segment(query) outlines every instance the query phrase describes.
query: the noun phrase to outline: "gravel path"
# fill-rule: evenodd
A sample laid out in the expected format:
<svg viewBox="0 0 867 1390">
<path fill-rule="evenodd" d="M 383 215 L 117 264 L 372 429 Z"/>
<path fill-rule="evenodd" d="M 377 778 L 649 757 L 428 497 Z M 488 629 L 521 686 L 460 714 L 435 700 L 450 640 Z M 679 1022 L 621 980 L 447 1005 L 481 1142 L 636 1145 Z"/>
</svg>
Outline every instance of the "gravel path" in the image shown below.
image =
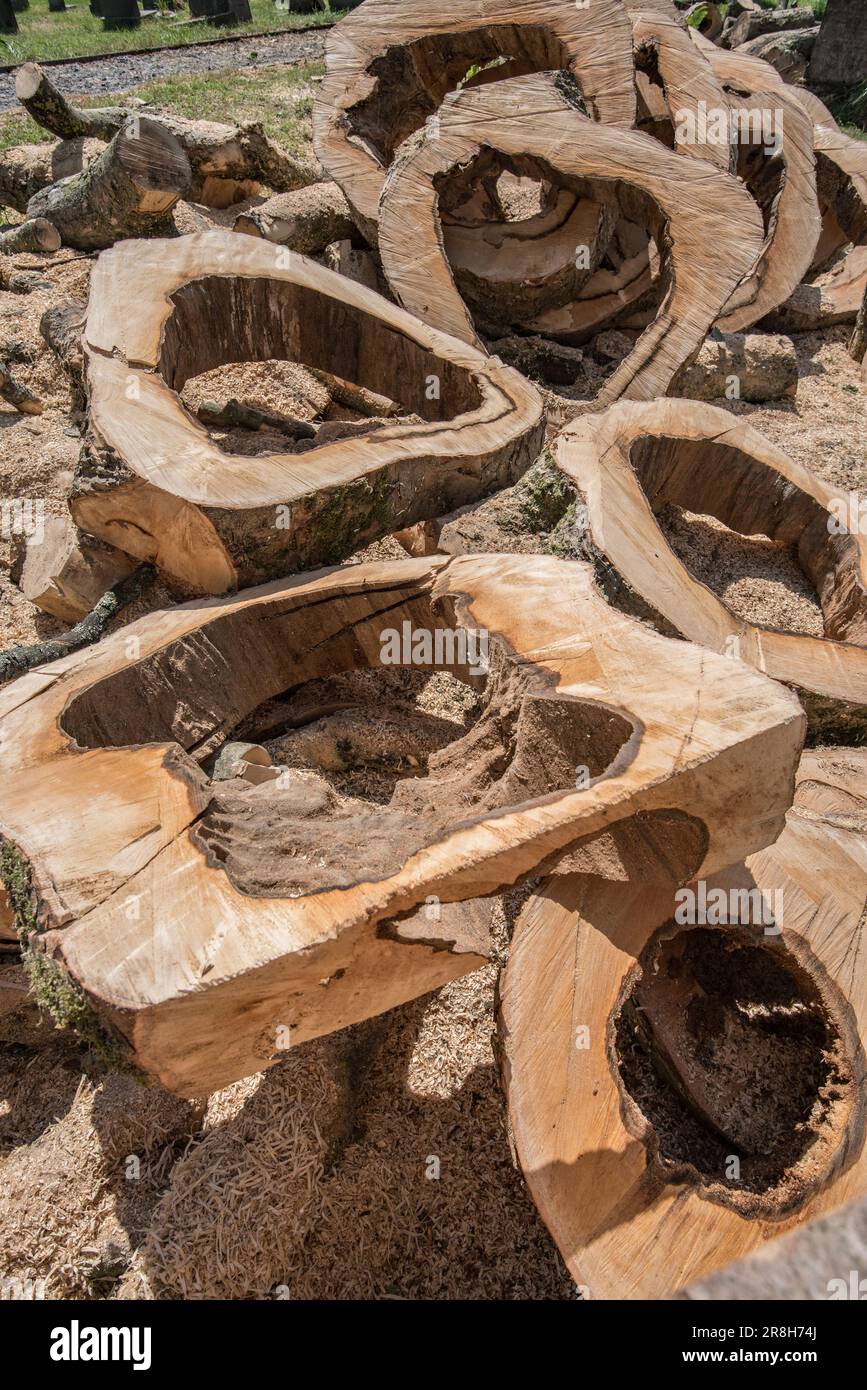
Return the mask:
<svg viewBox="0 0 867 1390">
<path fill-rule="evenodd" d="M 183 47 L 166 51 L 118 56 L 107 55 L 104 59 L 82 63 L 71 63 L 49 68 L 52 81 L 66 94 L 98 96 L 121 92 L 153 79 L 180 74 L 192 74 L 244 66 L 252 60 L 256 67 L 323 59 L 327 29 L 304 33 L 288 33 L 271 37 L 255 35 L 238 40 Z M 0 73 L 0 113 L 18 108 L 14 93 L 14 73 Z"/>
</svg>

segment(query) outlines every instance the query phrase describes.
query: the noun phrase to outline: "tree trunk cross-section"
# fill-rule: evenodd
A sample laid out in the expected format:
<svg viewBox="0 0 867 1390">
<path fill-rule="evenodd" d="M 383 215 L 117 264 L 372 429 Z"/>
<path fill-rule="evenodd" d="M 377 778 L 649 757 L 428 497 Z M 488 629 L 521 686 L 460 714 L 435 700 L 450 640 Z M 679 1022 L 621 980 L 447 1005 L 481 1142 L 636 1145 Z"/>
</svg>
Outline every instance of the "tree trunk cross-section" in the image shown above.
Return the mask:
<svg viewBox="0 0 867 1390">
<path fill-rule="evenodd" d="M 373 243 L 384 176 L 400 144 L 439 112 L 442 101 L 477 68 L 467 85 L 496 83 L 499 79 L 548 70 L 569 70 L 578 83 L 586 108 L 594 119 L 629 128 L 635 118 L 631 26 L 620 0 L 595 0 L 586 6 L 565 0 L 443 0 L 434 7 L 415 0 L 369 0 L 329 33 L 326 49 L 326 74 L 314 110 L 314 146 L 321 163 L 344 191 L 366 237 Z"/>
<path fill-rule="evenodd" d="M 94 272 L 84 339 L 93 447 L 91 461 L 75 481 L 70 510 L 80 528 L 210 594 L 294 570 L 342 560 L 368 540 L 467 503 L 516 480 L 541 451 L 543 423 L 540 395 L 520 374 L 425 325 L 367 288 L 262 239 L 210 231 L 167 241 L 129 242 L 103 255 Z M 232 455 L 213 443 L 206 429 L 185 410 L 176 394 L 187 380 L 224 363 L 289 358 L 402 404 L 416 419 L 372 421 L 368 432 L 317 446 L 315 440 L 301 441 L 305 452 Z"/>
<path fill-rule="evenodd" d="M 867 704 L 867 547 L 858 529 L 848 531 L 849 497 L 810 474 L 753 430 L 717 407 L 677 399 L 641 404 L 623 403 L 598 416 L 572 423 L 558 436 L 556 463 L 586 495 L 592 539 L 629 586 L 685 636 L 719 652 L 732 651 L 761 670 L 796 687 L 854 705 Z M 741 535 L 761 535 L 796 546 L 799 562 L 814 586 L 823 611 L 825 637 L 812 637 L 760 626 L 741 618 L 689 572 L 668 544 L 655 517 L 668 503 L 700 515 L 711 515 Z"/>
<path fill-rule="evenodd" d="M 501 1050 L 514 1142 L 529 1189 L 573 1277 L 594 1298 L 659 1299 L 764 1246 L 767 1242 L 864 1195 L 867 1185 L 863 1102 L 858 1094 L 865 1063 L 861 1041 L 867 1031 L 867 957 L 862 949 L 867 878 L 867 754 L 862 748 L 806 751 L 799 766 L 793 806 L 780 839 L 731 867 L 689 885 L 694 902 L 722 891 L 727 905 L 716 956 L 737 952 L 739 992 L 747 998 L 751 981 L 743 967 L 761 961 L 775 986 L 797 981 L 800 1013 L 835 1042 L 825 1074 L 803 1116 L 751 1147 L 748 1127 L 782 1112 L 805 1081 L 797 1060 L 804 1043 L 789 1032 L 773 1001 L 756 1000 L 772 1031 L 756 1026 L 742 1054 L 726 1054 L 735 1094 L 713 1095 L 714 1073 L 700 1068 L 681 1021 L 688 1017 L 711 1058 L 748 1026 L 719 995 L 710 997 L 682 971 L 665 970 L 664 951 L 677 955 L 700 925 L 674 926 L 678 882 L 661 863 L 655 881 L 626 872 L 619 883 L 580 873 L 550 879 L 527 904 L 515 929 L 502 989 Z M 624 1084 L 623 1024 L 630 987 L 641 1001 L 645 1023 L 635 1011 L 637 1051 L 648 1047 L 655 1071 L 639 1100 Z M 770 1145 L 797 1140 L 774 1189 L 750 1180 Z M 667 1129 L 656 1128 L 648 1099 L 655 1089 L 667 1097 Z M 689 1142 L 678 1154 L 670 1141 L 676 1115 Z M 733 1118 L 740 1122 L 740 1149 L 731 1140 Z M 759 893 L 774 913 L 755 910 Z M 740 1158 L 737 1176 L 724 1153 Z M 787 1048 L 796 1060 L 784 1071 Z"/>
<path fill-rule="evenodd" d="M 424 904 L 475 901 L 555 864 L 647 863 L 660 854 L 686 877 L 717 870 L 773 841 L 782 828 L 806 721 L 793 694 L 754 670 L 660 635 L 611 609 L 596 590 L 590 566 L 543 557 L 487 555 L 351 565 L 149 615 L 81 654 L 32 672 L 0 694 L 0 745 L 8 775 L 0 818 L 0 832 L 29 864 L 40 924 L 29 948 L 47 952 L 84 992 L 100 1019 L 126 1039 L 139 1066 L 182 1095 L 203 1095 L 277 1061 L 284 1031 L 293 1045 L 379 1013 L 479 966 L 486 947 L 466 944 L 458 920 L 425 921 Z M 352 819 L 298 815 L 296 790 L 281 794 L 272 782 L 227 796 L 225 780 L 212 784 L 201 768 L 247 714 L 281 692 L 353 667 L 381 669 L 384 651 L 406 624 L 411 635 L 452 635 L 440 656 L 415 657 L 473 683 L 487 670 L 478 723 L 428 762 L 427 775 L 401 781 L 390 803 Z M 745 762 L 764 768 L 761 796 L 738 797 Z M 263 892 L 269 853 L 283 855 L 278 875 Z M 398 664 L 413 664 L 415 648 L 397 653 Z M 312 867 L 303 846 L 316 845 Z M 237 811 L 239 794 L 254 799 Z"/>
<path fill-rule="evenodd" d="M 384 270 L 394 293 L 405 306 L 438 328 L 478 345 L 473 321 L 457 289 L 445 254 L 437 207 L 441 189 L 453 169 L 476 155 L 483 144 L 509 155 L 531 156 L 549 168 L 553 182 L 567 188 L 577 180 L 616 187 L 622 203 L 631 201 L 631 220 L 649 222 L 655 242 L 667 248 L 662 271 L 668 285 L 654 321 L 599 393 L 597 407 L 624 397 L 646 399 L 664 394 L 677 370 L 698 348 L 704 336 L 737 291 L 737 302 L 751 299 L 758 290 L 756 271 L 762 249 L 763 229 L 760 211 L 746 189 L 732 176 L 671 152 L 650 136 L 591 122 L 569 99 L 556 76 L 549 74 L 508 80 L 481 89 L 465 91 L 444 106 L 435 125 L 430 125 L 423 143 L 396 159 L 386 179 L 380 210 L 379 241 Z"/>
<path fill-rule="evenodd" d="M 313 162 L 296 159 L 266 135 L 258 123 L 236 126 L 160 114 L 158 120 L 179 143 L 189 159 L 192 179 L 191 194 L 194 201 L 222 208 L 254 195 L 263 185 L 277 192 L 287 192 L 317 181 L 318 175 Z M 109 141 L 137 114 L 134 108 L 113 107 L 99 108 L 76 107 L 65 99 L 37 63 L 25 63 L 16 74 L 16 96 L 34 120 L 62 140 L 81 138 Z"/>
</svg>

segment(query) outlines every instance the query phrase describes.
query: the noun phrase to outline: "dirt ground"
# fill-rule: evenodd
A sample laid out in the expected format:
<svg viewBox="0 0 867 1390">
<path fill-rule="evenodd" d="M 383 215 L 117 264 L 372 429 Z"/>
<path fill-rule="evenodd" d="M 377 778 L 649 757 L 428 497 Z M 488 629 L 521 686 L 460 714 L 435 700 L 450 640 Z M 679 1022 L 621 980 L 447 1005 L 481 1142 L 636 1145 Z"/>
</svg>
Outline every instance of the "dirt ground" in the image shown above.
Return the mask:
<svg viewBox="0 0 867 1390">
<path fill-rule="evenodd" d="M 494 901 L 496 960 L 461 981 L 345 1033 L 299 1047 L 270 1071 L 191 1104 L 102 1067 L 75 1038 L 52 1030 L 27 1002 L 0 1011 L 0 1297 L 18 1296 L 15 1281 L 36 1281 L 48 1297 L 182 1298 L 573 1299 L 578 1296 L 532 1204 L 512 1152 L 497 1065 L 495 1010 L 497 982 L 520 892 Z M 39 317 L 50 305 L 86 297 L 90 259 L 62 251 L 53 257 L 0 258 L 0 283 L 24 274 L 26 292 L 0 291 L 0 357 L 45 405 L 42 416 L 21 416 L 0 404 L 0 474 L 3 500 L 29 499 L 60 516 L 79 449 L 82 418 L 74 412 L 68 379 L 39 335 Z M 866 491 L 864 384 L 846 349 L 848 327 L 796 338 L 801 377 L 796 399 L 760 406 L 720 401 L 822 477 L 849 490 Z M 817 599 L 789 552 L 760 538 L 742 539 L 703 519 L 681 514 L 665 518 L 669 537 L 696 572 L 748 616 L 804 632 L 822 632 Z M 518 485 L 462 519 L 464 543 L 476 549 L 545 550 L 551 525 L 539 520 Z M 299 375 L 270 369 L 226 369 L 190 391 L 190 402 L 234 394 L 266 410 L 299 410 Z M 21 536 L 0 538 L 0 647 L 52 634 L 63 626 L 27 604 L 15 583 L 21 559 Z M 452 691 L 444 687 L 418 698 L 425 713 L 460 720 Z M 172 602 L 172 591 L 158 582 L 126 617 Z M 394 538 L 384 538 L 364 554 L 383 558 L 405 554 Z M 725 1294 L 705 1285 L 696 1297 L 732 1296 L 730 1276 Z"/>
</svg>

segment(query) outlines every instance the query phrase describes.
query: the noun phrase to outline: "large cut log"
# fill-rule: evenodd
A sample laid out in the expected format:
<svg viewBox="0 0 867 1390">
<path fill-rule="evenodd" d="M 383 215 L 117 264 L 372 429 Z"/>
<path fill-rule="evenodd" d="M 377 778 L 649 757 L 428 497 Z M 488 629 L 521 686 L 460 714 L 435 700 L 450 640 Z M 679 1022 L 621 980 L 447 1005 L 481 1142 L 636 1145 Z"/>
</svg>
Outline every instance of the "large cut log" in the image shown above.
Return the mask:
<svg viewBox="0 0 867 1390">
<path fill-rule="evenodd" d="M 148 112 L 148 117 L 163 124 L 179 142 L 188 157 L 192 173 L 191 196 L 194 201 L 223 208 L 255 194 L 262 185 L 276 192 L 289 191 L 317 181 L 318 174 L 312 162 L 296 159 L 266 135 L 259 123 L 232 126 Z M 130 107 L 86 108 L 71 105 L 36 63 L 25 63 L 16 74 L 16 95 L 35 121 L 63 140 L 79 137 L 109 140 L 133 117 L 143 114 Z"/>
<path fill-rule="evenodd" d="M 767 326 L 784 331 L 809 331 L 839 323 L 854 323 L 867 283 L 867 144 L 821 124 L 814 129 L 817 185 L 820 204 L 840 229 L 843 242 L 852 242 L 852 249 L 826 274 L 821 272 L 798 286 L 786 302 L 768 317 Z"/>
<path fill-rule="evenodd" d="M 662 272 L 667 286 L 657 315 L 626 360 L 605 383 L 596 403 L 602 405 L 621 397 L 650 398 L 665 392 L 678 369 L 694 352 L 724 307 L 753 299 L 757 286 L 754 274 L 762 248 L 763 227 L 759 209 L 737 179 L 698 160 L 687 159 L 667 150 L 650 136 L 592 122 L 572 104 L 555 75 L 542 74 L 465 91 L 446 104 L 420 144 L 398 156 L 388 173 L 380 207 L 379 245 L 388 284 L 402 303 L 434 326 L 474 344 L 479 343 L 472 318 L 457 289 L 444 252 L 438 208 L 439 193 L 451 170 L 475 156 L 483 145 L 541 161 L 561 187 L 620 181 L 619 200 L 633 221 L 645 222 L 658 246 L 665 246 Z M 716 250 L 712 259 L 698 249 L 710 245 Z"/>
<path fill-rule="evenodd" d="M 720 409 L 702 403 L 668 400 L 644 404 L 625 403 L 569 425 L 557 439 L 555 461 L 586 496 L 592 540 L 629 586 L 685 636 L 718 652 L 734 652 L 744 661 L 803 690 L 862 707 L 867 700 L 867 542 L 857 527 L 849 531 L 850 497 L 810 474 L 751 428 Z M 796 547 L 799 563 L 813 585 L 822 608 L 825 636 L 814 637 L 747 622 L 691 574 L 666 541 L 656 516 L 669 503 L 699 516 L 711 516 L 743 536 L 760 535 Z"/>
<path fill-rule="evenodd" d="M 734 25 L 728 34 L 728 48 L 734 49 L 755 38 L 768 33 L 777 33 L 810 27 L 814 24 L 814 16 L 811 9 L 799 6 L 789 9 L 781 8 L 746 12 L 737 18 Z"/>
<path fill-rule="evenodd" d="M 867 890 L 867 752 L 838 748 L 805 752 L 798 770 L 794 804 L 778 842 L 679 890 L 677 872 L 659 855 L 652 875 L 625 864 L 619 883 L 582 873 L 550 879 L 526 905 L 516 926 L 501 992 L 501 1053 L 514 1144 L 530 1191 L 574 1279 L 595 1299 L 659 1299 L 865 1193 L 867 1165 L 859 1089 L 863 1082 L 867 1005 L 863 904 Z"/>
<path fill-rule="evenodd" d="M 330 32 L 326 47 L 326 72 L 313 113 L 314 148 L 325 169 L 342 187 L 369 242 L 375 239 L 379 200 L 385 174 L 400 144 L 438 112 L 445 97 L 461 85 L 486 84 L 527 73 L 567 69 L 577 81 L 587 112 L 596 120 L 624 127 L 633 125 L 635 114 L 631 28 L 626 10 L 617 0 L 595 0 L 589 5 L 576 5 L 573 0 L 514 0 L 506 6 L 487 0 L 443 0 L 435 7 L 412 0 L 369 0 Z"/>
<path fill-rule="evenodd" d="M 114 137 L 100 156 L 82 172 L 36 193 L 27 205 L 27 218 L 45 218 L 56 227 L 65 245 L 86 250 L 104 248 L 121 239 L 143 235 L 161 226 L 179 199 L 188 195 L 190 187 L 190 165 L 177 139 L 161 124 L 147 117 L 132 117 Z"/>
<path fill-rule="evenodd" d="M 759 204 L 765 224 L 765 241 L 759 265 L 757 290 L 750 303 L 733 309 L 722 316 L 718 324 L 724 332 L 739 332 L 750 327 L 789 298 L 810 267 L 822 229 L 822 218 L 818 199 L 812 119 L 787 90 L 775 86 L 763 90 L 750 88 L 745 99 L 733 89 L 728 93 L 732 116 L 737 125 L 737 173 Z"/>
<path fill-rule="evenodd" d="M 516 480 L 541 449 L 543 429 L 541 397 L 517 372 L 435 331 L 365 287 L 264 240 L 215 230 L 174 240 L 126 243 L 101 257 L 92 277 L 85 345 L 93 447 L 91 462 L 78 477 L 70 509 L 81 528 L 204 591 L 216 593 L 267 577 L 342 559 L 371 539 L 422 519 L 447 511 Z M 225 363 L 288 358 L 397 402 L 413 418 L 362 422 L 352 427 L 353 438 L 301 441 L 298 450 L 252 456 L 228 452 L 184 409 L 177 394 L 187 380 Z"/>
<path fill-rule="evenodd" d="M 279 194 L 238 214 L 233 225 L 234 232 L 262 237 L 273 243 L 284 245 L 304 255 L 319 255 L 332 243 L 351 237 L 356 231 L 346 199 L 335 183 L 323 182 L 288 193 Z"/>
<path fill-rule="evenodd" d="M 805 720 L 792 693 L 753 670 L 661 636 L 609 608 L 595 587 L 590 567 L 545 557 L 488 555 L 352 565 L 146 616 L 87 653 L 25 676 L 0 697 L 0 747 L 6 772 L 0 826 L 19 887 L 29 879 L 36 902 L 26 948 L 60 969 L 82 1017 L 94 1016 L 125 1040 L 137 1065 L 181 1095 L 203 1095 L 278 1060 L 282 1048 L 339 1029 L 424 993 L 478 966 L 486 948 L 448 920 L 447 905 L 487 896 L 577 853 L 645 859 L 659 852 L 681 865 L 684 878 L 719 868 L 774 840 L 782 828 Z M 445 669 L 468 682 L 488 670 L 478 723 L 428 761 L 426 775 L 401 780 L 389 804 L 345 815 L 315 786 L 299 806 L 299 788 L 211 783 L 200 767 L 253 709 L 283 691 L 355 667 L 378 669 L 389 663 Z M 761 793 L 739 797 L 745 766 L 762 766 Z"/>
<path fill-rule="evenodd" d="M 639 89 L 653 105 L 650 113 L 673 129 L 678 151 L 693 157 L 708 160 L 726 172 L 733 168 L 732 147 L 730 142 L 709 137 L 707 112 L 727 111 L 728 101 L 721 85 L 703 54 L 699 53 L 680 23 L 654 11 L 633 11 L 633 31 L 637 80 L 645 78 L 648 86 L 639 85 Z"/>
</svg>

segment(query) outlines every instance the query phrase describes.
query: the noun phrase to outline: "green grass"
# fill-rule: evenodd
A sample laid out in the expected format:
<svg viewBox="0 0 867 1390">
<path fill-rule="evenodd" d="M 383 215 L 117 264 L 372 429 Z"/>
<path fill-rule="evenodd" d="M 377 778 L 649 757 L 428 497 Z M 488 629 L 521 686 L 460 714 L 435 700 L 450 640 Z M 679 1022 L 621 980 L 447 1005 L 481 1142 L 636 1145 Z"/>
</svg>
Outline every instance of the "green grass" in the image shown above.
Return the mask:
<svg viewBox="0 0 867 1390">
<path fill-rule="evenodd" d="M 253 22 L 228 29 L 216 28 L 206 23 L 179 26 L 168 17 L 170 12 L 164 11 L 165 16 L 144 20 L 138 29 L 105 32 L 100 19 L 90 14 L 87 0 L 77 0 L 76 8 L 62 13 L 49 13 L 46 7 L 47 0 L 31 0 L 31 8 L 17 15 L 19 34 L 0 36 L 0 64 L 16 64 L 29 60 L 59 59 L 150 48 L 165 45 L 178 46 L 281 29 L 289 30 L 330 23 L 340 11 L 319 12 L 309 15 L 293 15 L 277 9 L 272 0 L 250 0 Z M 189 19 L 188 10 L 178 12 L 181 18 Z"/>
<path fill-rule="evenodd" d="M 319 61 L 285 66 L 225 70 L 192 75 L 175 75 L 139 86 L 127 93 L 81 99 L 79 105 L 121 104 L 132 95 L 170 114 L 207 120 L 239 122 L 260 121 L 268 134 L 277 139 L 293 154 L 309 153 L 311 134 L 310 120 L 315 93 L 313 78 L 324 73 L 324 64 Z M 12 112 L 0 116 L 0 152 L 18 144 L 48 141 L 54 139 L 24 113 Z"/>
</svg>

